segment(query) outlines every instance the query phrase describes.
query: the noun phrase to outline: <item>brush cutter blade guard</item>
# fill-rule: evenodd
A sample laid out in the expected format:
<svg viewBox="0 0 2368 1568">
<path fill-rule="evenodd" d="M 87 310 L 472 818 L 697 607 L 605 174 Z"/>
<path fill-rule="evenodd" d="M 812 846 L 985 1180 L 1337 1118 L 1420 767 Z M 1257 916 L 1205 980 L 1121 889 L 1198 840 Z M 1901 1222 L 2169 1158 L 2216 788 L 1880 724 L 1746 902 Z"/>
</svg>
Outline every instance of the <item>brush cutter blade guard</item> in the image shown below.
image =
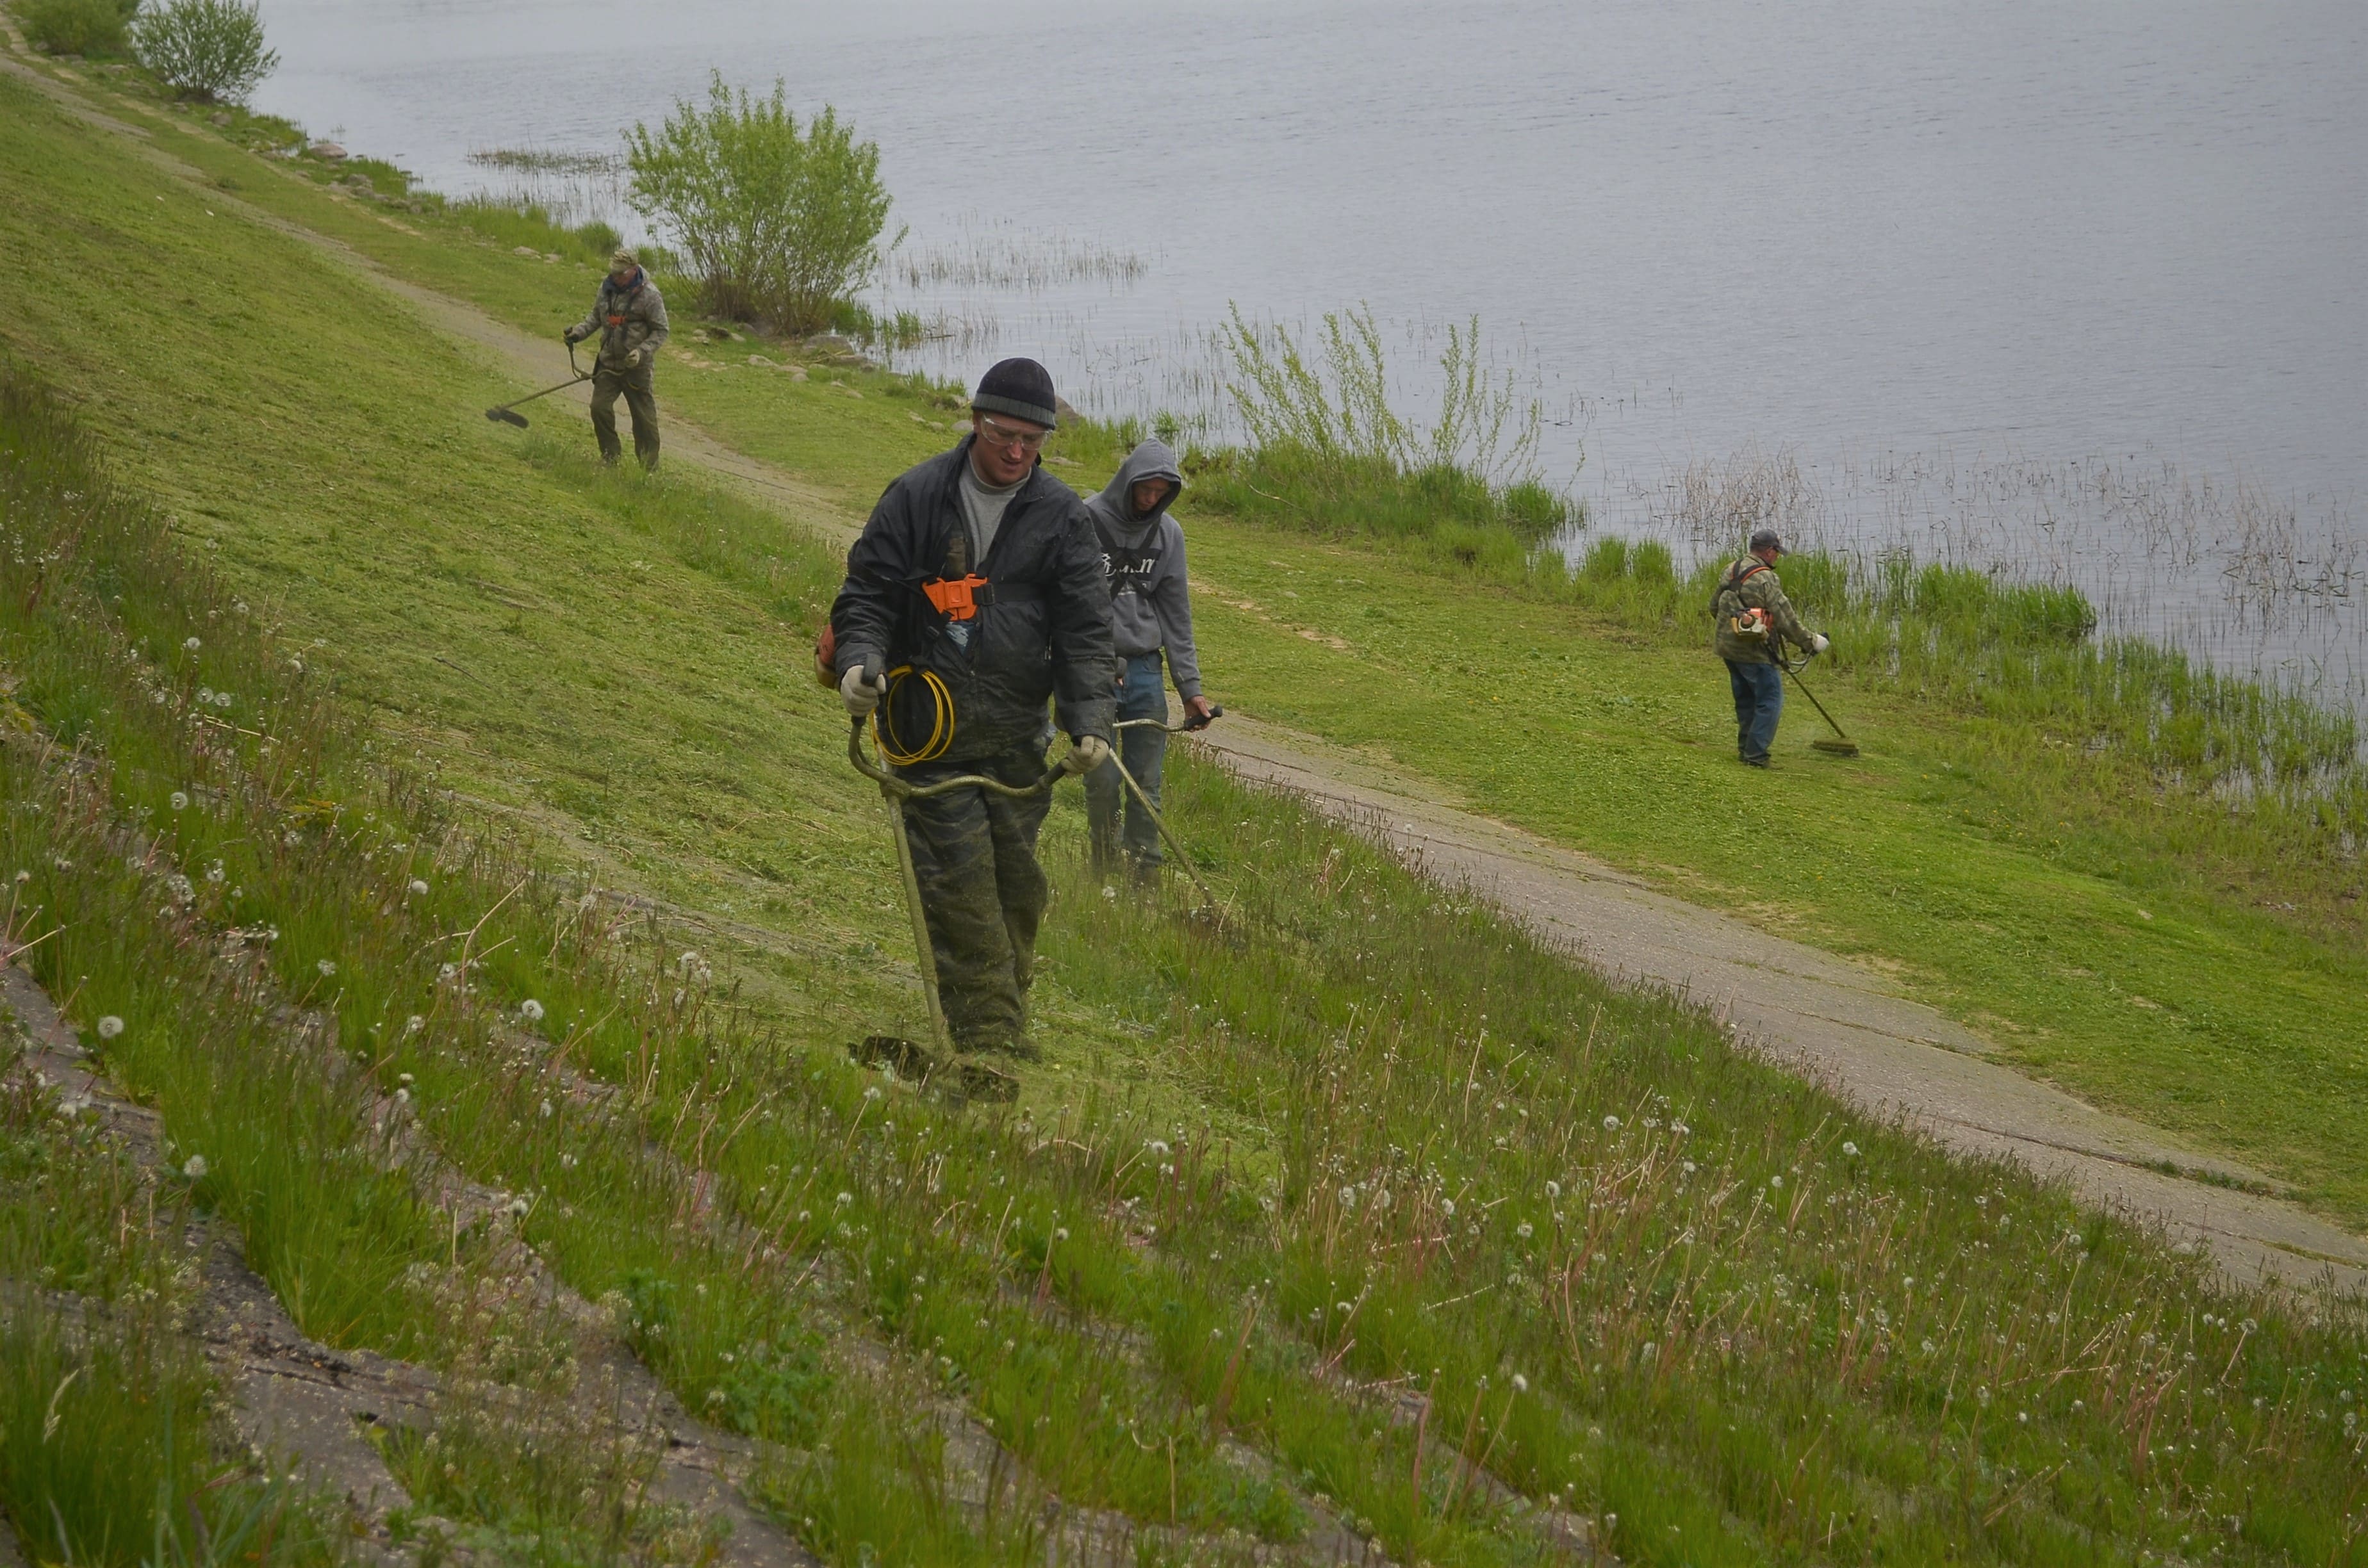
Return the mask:
<svg viewBox="0 0 2368 1568">
<path fill-rule="evenodd" d="M 1819 738 L 1810 742 L 1812 749 L 1830 755 L 1843 756 L 1857 756 L 1860 753 L 1856 744 L 1846 740 L 1833 740 Z"/>
<path fill-rule="evenodd" d="M 529 422 L 525 416 L 507 407 L 495 407 L 485 410 L 485 416 L 491 421 L 505 423 L 522 428 L 528 427 Z"/>
</svg>

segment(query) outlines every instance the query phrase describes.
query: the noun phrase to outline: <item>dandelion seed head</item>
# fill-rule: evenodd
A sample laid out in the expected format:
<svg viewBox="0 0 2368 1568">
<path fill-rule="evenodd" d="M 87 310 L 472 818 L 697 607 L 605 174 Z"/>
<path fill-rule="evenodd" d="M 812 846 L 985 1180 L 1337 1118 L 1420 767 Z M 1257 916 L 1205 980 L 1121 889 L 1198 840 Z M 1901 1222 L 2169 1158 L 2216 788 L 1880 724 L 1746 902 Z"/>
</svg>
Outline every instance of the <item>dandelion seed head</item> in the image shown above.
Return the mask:
<svg viewBox="0 0 2368 1568">
<path fill-rule="evenodd" d="M 1518 1225 L 1516 1233 L 1519 1238 L 1526 1240 L 1532 1235 L 1533 1228 L 1531 1222 L 1524 1221 Z"/>
<path fill-rule="evenodd" d="M 316 966 L 320 974 L 324 977 L 334 976 L 336 971 L 336 965 L 334 960 L 324 959 L 319 960 Z"/>
<path fill-rule="evenodd" d="M 1516 1392 L 1526 1392 L 1529 1387 L 1529 1383 L 1524 1374 L 1515 1372 L 1510 1379 L 1510 1382 Z"/>
<path fill-rule="evenodd" d="M 1544 1185 L 1544 1189 L 1549 1199 L 1558 1199 L 1562 1195 L 1563 1188 L 1557 1180 L 1549 1179 Z"/>
<path fill-rule="evenodd" d="M 1845 1141 L 1841 1146 L 1842 1153 L 1847 1156 L 1855 1157 L 1859 1154 L 1860 1151 L 1854 1142 Z"/>
<path fill-rule="evenodd" d="M 843 1208 L 851 1204 L 853 1200 L 852 1194 L 842 1190 L 837 1196 L 835 1201 L 837 1207 Z"/>
<path fill-rule="evenodd" d="M 519 1011 L 523 1018 L 529 1023 L 540 1022 L 545 1017 L 545 1009 L 539 1000 L 529 998 L 520 1004 Z"/>
<path fill-rule="evenodd" d="M 183 646 L 186 651 L 193 653 L 198 651 L 202 647 L 201 640 L 196 636 L 190 636 L 185 640 Z"/>
<path fill-rule="evenodd" d="M 193 1181 L 202 1179 L 207 1174 L 209 1167 L 205 1158 L 200 1154 L 191 1154 L 183 1165 L 183 1174 L 187 1179 Z"/>
<path fill-rule="evenodd" d="M 1781 1173 L 1770 1176 L 1769 1180 L 1769 1185 L 1771 1188 L 1780 1189 L 1784 1186 L 1783 1178 Z"/>
<path fill-rule="evenodd" d="M 1621 1119 L 1615 1114 L 1606 1114 L 1602 1119 L 1602 1125 L 1606 1131 L 1617 1131 L 1621 1125 Z"/>
<path fill-rule="evenodd" d="M 416 1033 L 424 1028 L 425 1022 L 424 1017 L 417 1015 L 412 1015 L 406 1020 L 404 1031 L 406 1034 Z"/>
<path fill-rule="evenodd" d="M 540 1116 L 544 1119 L 550 1119 L 555 1115 L 555 1108 L 552 1102 L 546 1097 L 540 1103 Z"/>
<path fill-rule="evenodd" d="M 429 884 L 423 879 L 414 878 L 409 883 L 409 892 L 416 896 L 426 896 L 430 891 Z"/>
<path fill-rule="evenodd" d="M 183 790 L 174 790 L 169 797 L 169 804 L 172 810 L 177 812 L 187 809 L 189 803 L 189 796 Z"/>
<path fill-rule="evenodd" d="M 112 1040 L 121 1035 L 124 1029 L 124 1021 L 120 1016 L 108 1015 L 101 1017 L 97 1024 L 97 1033 L 102 1040 Z"/>
</svg>

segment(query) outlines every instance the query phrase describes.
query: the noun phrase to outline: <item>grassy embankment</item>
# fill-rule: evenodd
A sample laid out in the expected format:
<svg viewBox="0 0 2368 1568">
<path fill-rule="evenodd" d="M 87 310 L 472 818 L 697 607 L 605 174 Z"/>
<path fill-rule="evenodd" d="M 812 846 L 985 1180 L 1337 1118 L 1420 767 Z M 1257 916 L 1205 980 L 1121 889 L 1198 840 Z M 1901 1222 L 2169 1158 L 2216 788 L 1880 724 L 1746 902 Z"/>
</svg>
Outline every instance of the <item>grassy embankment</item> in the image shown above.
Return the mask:
<svg viewBox="0 0 2368 1568">
<path fill-rule="evenodd" d="M 108 760 L 108 810 L 161 825 L 183 867 L 226 861 L 223 882 L 195 881 L 195 920 L 277 925 L 277 983 L 330 1006 L 389 1094 L 408 1073 L 436 1146 L 483 1178 L 538 1194 L 527 1234 L 583 1294 L 626 1293 L 638 1347 L 687 1398 L 787 1444 L 765 1488 L 834 1560 L 955 1561 L 1017 1548 L 928 1510 L 873 1427 L 880 1392 L 812 1346 L 850 1331 L 902 1346 L 1067 1498 L 1288 1538 L 1320 1491 L 1409 1560 L 1518 1562 L 1532 1538 L 1455 1471 L 1463 1451 L 1531 1496 L 1571 1499 L 1633 1560 L 2129 1560 L 2207 1539 L 2240 1560 L 2346 1561 L 2354 1470 L 2335 1392 L 2363 1381 L 2358 1337 L 2216 1295 L 2193 1267 L 2003 1173 L 1951 1165 L 1729 1053 L 1696 1019 L 1602 988 L 1340 836 L 1196 768 L 1178 769 L 1178 814 L 1240 903 L 1240 926 L 1221 932 L 1067 881 L 1049 941 L 1053 1068 L 1030 1074 L 1028 1114 L 947 1113 L 847 1068 L 837 1043 L 914 1007 L 881 956 L 898 946 L 874 804 L 846 783 L 830 699 L 803 683 L 798 633 L 831 574 L 827 551 L 692 481 L 609 481 L 559 448 L 510 443 L 475 416 L 493 383 L 302 245 L 222 214 L 6 85 L 10 201 L 58 241 L 25 284 L 45 305 L 10 341 L 72 393 L 136 486 L 163 494 L 222 583 L 125 594 L 73 551 L 91 482 L 62 464 L 24 510 L 7 655 L 35 720 Z M 525 812 L 546 851 L 706 911 L 746 985 L 716 1040 L 544 896 L 496 919 L 467 996 L 422 938 L 469 926 L 506 891 L 495 864 L 422 854 L 441 807 L 379 780 L 359 738 L 294 767 L 252 735 L 196 750 L 188 716 L 201 685 L 287 756 L 292 687 L 325 672 L 444 780 Z M 207 1199 L 242 1219 L 266 1273 L 317 1334 L 415 1350 L 434 1305 L 389 1293 L 377 1319 L 304 1308 L 307 1275 L 400 1279 L 431 1256 L 405 1214 L 315 1229 L 275 1259 L 264 1219 L 297 1191 L 356 1191 L 352 1161 L 260 1114 Z M 132 1019 L 108 1060 L 185 1134 L 206 1103 L 176 1085 L 173 987 L 147 964 L 135 896 L 35 854 L 55 814 L 13 814 L 44 909 L 80 916 L 28 957 L 89 1017 Z M 666 1172 L 564 1099 L 548 1118 L 508 1033 L 531 998 L 578 1066 L 634 1087 L 636 1124 L 678 1159 L 719 1172 L 718 1206 L 779 1244 L 758 1268 L 691 1225 Z M 1326 1369 L 1423 1390 L 1432 1413 L 1412 1431 L 1352 1401 Z M 1276 1464 L 1281 1481 L 1246 1479 L 1220 1456 L 1225 1432 Z M 224 311 L 189 311 L 188 279 L 231 276 Z M 333 826 L 289 806 L 318 795 L 352 802 Z M 262 603 L 277 642 L 243 624 L 233 594 Z M 1075 801 L 1055 813 L 1055 858 L 1075 852 Z"/>
<path fill-rule="evenodd" d="M 1681 582 L 1651 553 L 1604 552 L 1570 577 L 1505 540 L 1306 537 L 1304 518 L 1258 495 L 1271 481 L 1210 472 L 1188 504 L 1204 638 L 1219 691 L 1244 708 L 1391 760 L 1485 810 L 1644 873 L 1669 890 L 1870 962 L 1974 1028 L 2020 1067 L 2289 1182 L 2305 1200 L 2354 1226 L 2368 1221 L 2368 1169 L 2351 1129 L 2368 1100 L 2368 928 L 2361 903 L 2362 787 L 2345 733 L 2144 649 L 2096 650 L 2066 637 L 2078 608 L 1952 575 L 1843 587 L 1835 562 L 1794 562 L 1792 582 L 1839 646 L 1817 674 L 1867 749 L 1854 764 L 1813 756 L 1814 714 L 1795 699 L 1774 775 L 1744 775 L 1733 766 L 1723 670 L 1696 645 L 1701 584 Z M 846 491 L 852 517 L 884 477 L 941 442 L 945 409 L 894 377 L 829 372 L 803 384 L 745 364 L 750 344 L 698 347 L 667 375 L 670 403 L 733 446 Z M 187 151 L 245 195 L 537 335 L 573 320 L 592 271 L 527 260 L 451 219 L 393 214 L 329 195 L 207 136 Z M 1110 431 L 1084 429 L 1054 444 L 1088 485 L 1116 460 Z M 569 241 L 546 228 L 531 248 L 556 253 Z"/>
</svg>

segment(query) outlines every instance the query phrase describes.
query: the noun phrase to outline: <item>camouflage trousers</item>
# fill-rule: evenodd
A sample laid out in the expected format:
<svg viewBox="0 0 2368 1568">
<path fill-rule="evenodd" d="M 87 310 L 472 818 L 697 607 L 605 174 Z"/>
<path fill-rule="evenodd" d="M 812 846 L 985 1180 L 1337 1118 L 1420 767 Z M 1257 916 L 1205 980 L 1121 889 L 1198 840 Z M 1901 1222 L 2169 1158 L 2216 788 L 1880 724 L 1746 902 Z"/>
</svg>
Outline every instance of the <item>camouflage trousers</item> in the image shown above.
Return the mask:
<svg viewBox="0 0 2368 1568">
<path fill-rule="evenodd" d="M 590 407 L 591 418 L 602 460 L 612 463 L 621 457 L 614 404 L 620 393 L 628 404 L 636 455 L 645 470 L 655 470 L 659 460 L 660 441 L 654 389 L 654 366 L 647 362 L 635 369 L 622 369 L 601 365 L 595 369 Z"/>
<path fill-rule="evenodd" d="M 1024 1041 L 1036 936 L 1047 903 L 1050 885 L 1034 855 L 1037 838 L 1049 808 L 1049 793 L 1016 800 L 973 788 L 905 803 L 905 821 L 939 976 L 941 1005 L 955 1045 L 964 1051 L 1018 1046 Z M 1024 744 L 988 758 L 900 768 L 900 776 L 918 785 L 955 774 L 982 774 L 1019 787 L 1035 783 L 1046 769 L 1043 748 Z"/>
</svg>

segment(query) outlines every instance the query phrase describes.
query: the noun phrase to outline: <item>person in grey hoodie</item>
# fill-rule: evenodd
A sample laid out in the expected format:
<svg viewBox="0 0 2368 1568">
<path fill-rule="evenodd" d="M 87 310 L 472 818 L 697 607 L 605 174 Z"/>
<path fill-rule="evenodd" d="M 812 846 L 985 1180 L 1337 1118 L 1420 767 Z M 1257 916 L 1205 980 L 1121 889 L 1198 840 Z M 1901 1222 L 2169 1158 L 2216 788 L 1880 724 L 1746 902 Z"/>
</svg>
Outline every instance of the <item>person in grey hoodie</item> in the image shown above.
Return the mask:
<svg viewBox="0 0 2368 1568">
<path fill-rule="evenodd" d="M 1135 447 L 1107 487 L 1084 503 L 1098 532 L 1110 587 L 1116 649 L 1125 666 L 1117 688 L 1119 720 L 1168 720 L 1163 687 L 1163 659 L 1193 728 L 1204 726 L 1216 711 L 1203 694 L 1192 631 L 1183 534 L 1169 512 L 1184 483 L 1173 451 L 1153 438 Z M 1086 776 L 1091 849 L 1097 870 L 1113 869 L 1122 858 L 1145 873 L 1161 862 L 1156 825 L 1126 790 L 1117 767 L 1107 764 Z M 1160 798 L 1167 733 L 1160 726 L 1119 729 L 1118 759 L 1155 804 Z"/>
</svg>

